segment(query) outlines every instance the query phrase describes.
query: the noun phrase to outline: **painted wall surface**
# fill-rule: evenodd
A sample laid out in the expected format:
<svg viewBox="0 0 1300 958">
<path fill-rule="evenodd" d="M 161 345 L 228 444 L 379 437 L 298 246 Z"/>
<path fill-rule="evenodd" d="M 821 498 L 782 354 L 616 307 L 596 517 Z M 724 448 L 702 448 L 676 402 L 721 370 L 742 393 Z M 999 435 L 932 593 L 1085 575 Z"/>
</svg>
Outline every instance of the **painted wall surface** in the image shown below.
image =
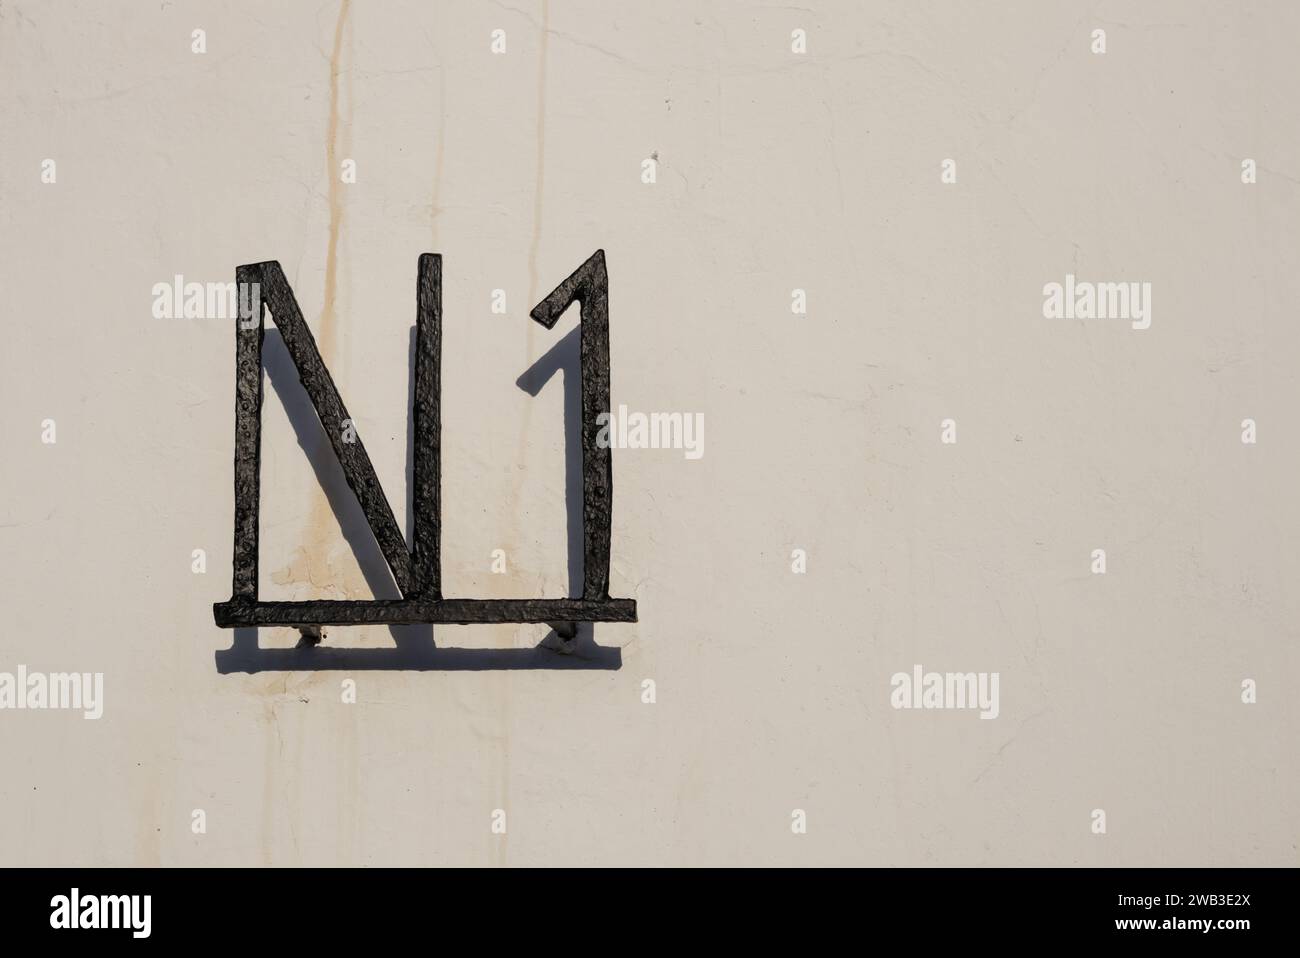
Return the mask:
<svg viewBox="0 0 1300 958">
<path fill-rule="evenodd" d="M 0 708 L 0 865 L 867 864 L 1292 865 L 1297 864 L 1300 395 L 1296 221 L 1300 221 L 1300 130 L 1294 108 L 1300 7 L 1288 2 L 734 3 L 4 2 L 0 6 L 0 608 L 0 673 L 103 673 L 103 712 Z M 576 309 L 548 333 L 527 311 L 598 247 L 609 258 L 613 404 L 704 417 L 702 456 L 679 449 L 616 449 L 611 593 L 639 600 L 639 623 L 597 626 L 567 650 L 542 626 L 335 629 L 291 671 L 257 671 L 260 651 L 292 648 L 296 630 L 237 636 L 214 627 L 211 604 L 230 596 L 234 357 L 231 319 L 157 317 L 156 284 L 233 282 L 236 265 L 274 259 L 282 266 L 405 529 L 410 355 L 418 254 L 443 253 L 443 576 L 449 596 L 565 596 L 571 575 L 563 360 Z M 268 346 L 262 497 L 262 597 L 370 598 L 393 589 L 285 356 Z M 916 670 L 998 674 L 997 710 L 901 708 Z M 1052 318 L 1047 284 L 1137 283 L 1148 317 Z"/>
</svg>

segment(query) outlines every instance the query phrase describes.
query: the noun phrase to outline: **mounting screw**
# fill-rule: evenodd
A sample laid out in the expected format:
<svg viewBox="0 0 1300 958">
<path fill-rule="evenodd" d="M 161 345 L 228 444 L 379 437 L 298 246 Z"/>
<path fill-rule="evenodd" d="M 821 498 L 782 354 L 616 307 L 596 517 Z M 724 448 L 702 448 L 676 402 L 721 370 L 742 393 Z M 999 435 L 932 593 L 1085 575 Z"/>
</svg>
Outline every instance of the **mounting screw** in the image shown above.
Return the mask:
<svg viewBox="0 0 1300 958">
<path fill-rule="evenodd" d="M 324 637 L 324 631 L 320 626 L 316 625 L 299 626 L 301 636 L 296 646 L 298 648 L 311 648 L 320 645 Z"/>
</svg>

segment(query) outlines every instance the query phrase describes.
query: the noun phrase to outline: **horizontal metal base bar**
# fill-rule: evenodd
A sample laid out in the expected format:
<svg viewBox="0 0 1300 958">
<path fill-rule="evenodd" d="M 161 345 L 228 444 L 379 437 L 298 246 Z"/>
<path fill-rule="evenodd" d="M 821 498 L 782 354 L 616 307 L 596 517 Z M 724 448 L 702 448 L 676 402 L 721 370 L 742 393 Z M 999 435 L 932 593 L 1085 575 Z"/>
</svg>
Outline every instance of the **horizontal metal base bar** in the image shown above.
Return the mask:
<svg viewBox="0 0 1300 958">
<path fill-rule="evenodd" d="M 232 600 L 213 604 L 216 626 L 223 628 L 270 626 L 333 625 L 338 626 L 376 624 L 390 625 L 591 622 L 637 622 L 636 600 L 614 598 L 599 600 L 567 599 L 453 599 L 435 600 L 302 601 L 294 602 Z"/>
</svg>

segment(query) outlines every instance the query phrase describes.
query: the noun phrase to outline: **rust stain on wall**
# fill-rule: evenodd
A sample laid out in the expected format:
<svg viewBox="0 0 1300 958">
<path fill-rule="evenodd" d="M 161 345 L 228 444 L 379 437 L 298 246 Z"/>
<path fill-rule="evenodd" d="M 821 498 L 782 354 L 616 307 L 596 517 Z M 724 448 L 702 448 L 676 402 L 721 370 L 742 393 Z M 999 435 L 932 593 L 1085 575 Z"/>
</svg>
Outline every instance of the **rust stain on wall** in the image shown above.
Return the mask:
<svg viewBox="0 0 1300 958">
<path fill-rule="evenodd" d="M 539 297 L 538 258 L 543 227 L 542 222 L 543 198 L 545 175 L 545 147 L 546 75 L 549 29 L 549 2 L 544 2 L 542 7 L 539 42 L 536 118 L 535 187 L 533 214 L 533 230 L 529 253 L 529 286 L 524 308 L 530 309 Z M 532 425 L 533 403 L 524 405 L 524 418 L 518 434 L 509 494 L 505 504 L 509 515 L 506 548 L 508 556 L 518 555 L 520 503 L 528 438 L 534 431 Z M 537 354 L 535 324 L 530 320 L 524 323 L 526 341 L 525 364 L 531 365 Z"/>
<path fill-rule="evenodd" d="M 353 101 L 351 79 L 352 26 L 350 19 L 350 0 L 342 0 L 336 20 L 329 66 L 329 110 L 325 142 L 329 216 L 323 300 L 323 306 L 315 330 L 319 350 L 326 363 L 332 365 L 337 356 L 339 281 L 338 259 L 345 215 L 340 164 L 350 150 Z M 314 486 L 308 521 L 293 560 L 270 577 L 277 585 L 304 585 L 305 598 L 324 597 L 341 599 L 363 597 L 369 594 L 364 578 L 354 563 L 337 563 L 331 549 L 338 546 L 338 531 L 326 493 L 318 486 Z M 341 80 L 346 83 L 346 120 L 341 115 Z M 345 38 L 348 50 L 346 72 L 343 67 Z M 337 424 L 323 424 L 324 428 L 342 428 Z"/>
<path fill-rule="evenodd" d="M 343 0 L 336 23 L 330 62 L 329 87 L 329 114 L 325 145 L 326 152 L 329 212 L 329 227 L 323 307 L 317 333 L 321 354 L 327 361 L 333 358 L 337 326 L 336 304 L 337 286 L 337 254 L 344 213 L 343 209 L 338 147 L 340 120 L 339 99 L 339 82 L 343 37 L 348 28 L 350 0 Z"/>
</svg>

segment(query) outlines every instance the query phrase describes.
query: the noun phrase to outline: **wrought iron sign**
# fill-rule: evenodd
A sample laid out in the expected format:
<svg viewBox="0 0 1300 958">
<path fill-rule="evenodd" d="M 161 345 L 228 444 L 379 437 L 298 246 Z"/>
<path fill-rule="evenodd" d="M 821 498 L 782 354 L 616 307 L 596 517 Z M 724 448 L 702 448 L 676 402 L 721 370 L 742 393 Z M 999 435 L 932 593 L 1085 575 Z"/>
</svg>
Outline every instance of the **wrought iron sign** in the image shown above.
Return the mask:
<svg viewBox="0 0 1300 958">
<path fill-rule="evenodd" d="M 249 290 L 236 331 L 233 582 L 231 600 L 214 604 L 214 619 L 220 628 L 286 626 L 315 631 L 322 625 L 408 624 L 551 623 L 561 635 L 571 635 L 579 622 L 633 622 L 637 620 L 636 600 L 608 596 L 613 492 L 611 450 L 598 440 L 598 416 L 610 409 L 608 280 L 603 249 L 597 251 L 530 312 L 533 319 L 549 330 L 575 300 L 580 304 L 580 365 L 584 578 L 581 598 L 549 599 L 486 599 L 443 597 L 441 585 L 440 554 L 441 255 L 425 253 L 418 260 L 414 394 L 413 545 L 409 550 L 359 435 L 340 427 L 350 418 L 277 260 L 237 267 L 236 281 L 242 297 Z M 260 601 L 258 591 L 262 365 L 265 311 L 268 304 L 287 351 L 400 591 L 401 599 L 360 600 Z"/>
</svg>

